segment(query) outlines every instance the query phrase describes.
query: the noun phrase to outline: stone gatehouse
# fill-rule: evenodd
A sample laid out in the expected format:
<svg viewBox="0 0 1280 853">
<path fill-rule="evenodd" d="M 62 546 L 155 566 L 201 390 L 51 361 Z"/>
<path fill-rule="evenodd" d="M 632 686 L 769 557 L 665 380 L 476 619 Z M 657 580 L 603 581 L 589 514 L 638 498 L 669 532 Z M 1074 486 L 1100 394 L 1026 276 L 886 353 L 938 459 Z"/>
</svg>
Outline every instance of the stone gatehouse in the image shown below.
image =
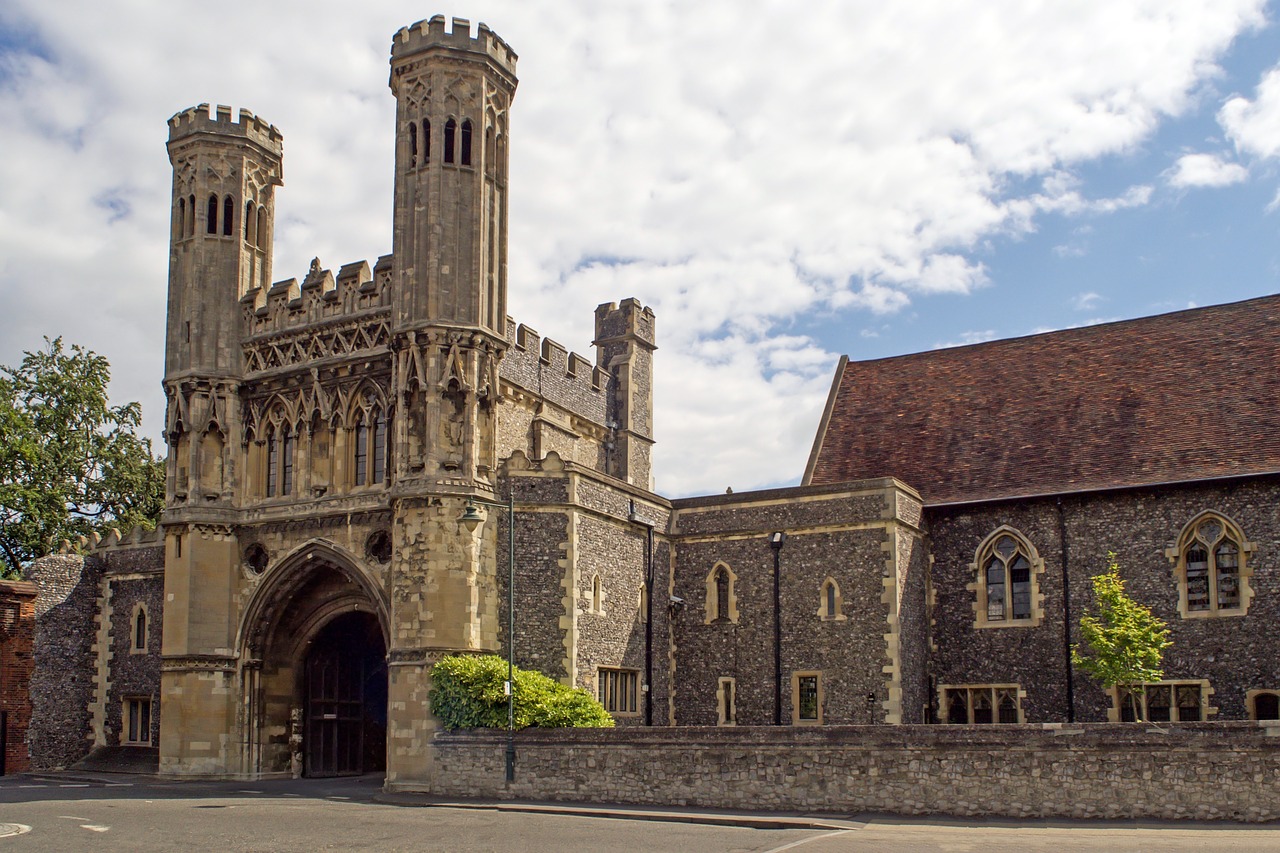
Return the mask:
<svg viewBox="0 0 1280 853">
<path fill-rule="evenodd" d="M 1067 653 L 1094 574 L 1115 551 L 1133 590 L 1174 628 L 1165 681 L 1144 692 L 1147 717 L 1181 722 L 1280 717 L 1276 610 L 1280 605 L 1280 423 L 1275 392 L 1280 343 L 1280 297 L 870 362 L 841 361 L 800 487 L 672 500 L 652 491 L 654 313 L 633 298 L 599 306 L 589 358 L 507 317 L 508 120 L 516 89 L 516 54 L 489 28 L 437 16 L 396 33 L 390 55 L 396 146 L 391 253 L 275 282 L 271 260 L 276 191 L 283 185 L 283 134 L 248 111 L 202 105 L 171 117 L 168 144 L 173 170 L 166 363 L 167 502 L 160 532 L 119 535 L 37 562 L 29 573 L 41 592 L 28 746 L 34 767 L 67 766 L 94 748 L 154 749 L 161 773 L 177 776 L 255 777 L 385 771 L 388 787 L 429 787 L 436 776 L 428 669 L 444 653 L 513 651 L 517 663 L 595 692 L 623 726 L 814 726 L 1107 721 L 1121 704 L 1070 670 Z M 513 532 L 516 586 L 506 584 Z"/>
</svg>

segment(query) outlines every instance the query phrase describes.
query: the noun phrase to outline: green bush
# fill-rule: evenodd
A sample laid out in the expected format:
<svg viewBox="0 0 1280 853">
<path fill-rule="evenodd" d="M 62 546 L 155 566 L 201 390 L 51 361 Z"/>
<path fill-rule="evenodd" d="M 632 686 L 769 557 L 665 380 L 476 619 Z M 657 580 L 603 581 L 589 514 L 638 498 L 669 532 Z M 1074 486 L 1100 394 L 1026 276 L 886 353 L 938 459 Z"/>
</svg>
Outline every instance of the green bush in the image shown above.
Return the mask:
<svg viewBox="0 0 1280 853">
<path fill-rule="evenodd" d="M 507 728 L 508 704 L 504 689 L 508 668 L 506 660 L 494 655 L 481 656 L 453 655 L 441 659 L 431 670 L 433 685 L 430 695 L 431 709 L 447 729 L 470 728 Z M 538 672 L 516 668 L 514 672 L 514 724 L 517 729 L 529 727 L 613 727 L 613 719 L 598 701 L 584 690 L 568 687 Z"/>
</svg>

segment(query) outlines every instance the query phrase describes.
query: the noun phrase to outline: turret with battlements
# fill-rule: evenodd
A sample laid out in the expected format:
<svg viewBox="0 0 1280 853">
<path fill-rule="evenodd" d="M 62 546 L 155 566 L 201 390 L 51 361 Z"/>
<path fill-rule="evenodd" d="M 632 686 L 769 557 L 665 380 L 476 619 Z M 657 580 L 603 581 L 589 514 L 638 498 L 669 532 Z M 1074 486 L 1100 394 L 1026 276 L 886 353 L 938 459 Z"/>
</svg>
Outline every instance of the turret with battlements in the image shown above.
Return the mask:
<svg viewBox="0 0 1280 853">
<path fill-rule="evenodd" d="M 652 489 L 653 403 L 653 354 L 656 348 L 655 315 L 651 308 L 643 306 L 635 298 L 627 298 L 619 304 L 608 303 L 597 306 L 595 318 L 595 341 L 598 364 L 609 371 L 614 381 L 614 393 L 609 403 L 609 425 L 613 445 L 607 468 L 609 474 L 646 489 Z"/>
</svg>

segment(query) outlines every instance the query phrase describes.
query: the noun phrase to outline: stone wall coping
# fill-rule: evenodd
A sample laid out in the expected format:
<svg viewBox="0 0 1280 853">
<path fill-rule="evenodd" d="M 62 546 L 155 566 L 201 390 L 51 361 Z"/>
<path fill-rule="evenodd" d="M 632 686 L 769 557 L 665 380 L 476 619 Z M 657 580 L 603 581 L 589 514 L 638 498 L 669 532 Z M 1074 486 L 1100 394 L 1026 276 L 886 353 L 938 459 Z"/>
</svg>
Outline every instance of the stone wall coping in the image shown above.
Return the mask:
<svg viewBox="0 0 1280 853">
<path fill-rule="evenodd" d="M 920 501 L 920 496 L 912 487 L 894 477 L 873 479 L 807 486 L 793 486 L 753 491 L 738 492 L 716 495 L 689 497 L 671 500 L 673 509 L 682 510 L 748 504 L 755 502 L 772 501 L 810 496 L 829 495 L 833 497 L 889 491 L 900 491 Z"/>
<path fill-rule="evenodd" d="M 523 729 L 514 734 L 518 747 L 649 747 L 669 745 L 676 749 L 712 746 L 739 746 L 745 749 L 823 747 L 858 750 L 999 748 L 1018 749 L 1079 747 L 1101 749 L 1123 747 L 1206 749 L 1262 748 L 1280 751 L 1280 723 L 1268 721 L 1227 721 L 1219 722 L 1165 723 L 1002 724 L 961 726 L 937 725 L 867 725 L 807 727 L 773 726 L 538 729 Z M 445 730 L 435 735 L 433 745 L 444 748 L 493 745 L 506 742 L 507 733 L 501 729 Z"/>
<path fill-rule="evenodd" d="M 35 597 L 38 593 L 38 587 L 34 582 L 28 581 L 0 579 L 0 591 L 18 597 Z"/>
</svg>

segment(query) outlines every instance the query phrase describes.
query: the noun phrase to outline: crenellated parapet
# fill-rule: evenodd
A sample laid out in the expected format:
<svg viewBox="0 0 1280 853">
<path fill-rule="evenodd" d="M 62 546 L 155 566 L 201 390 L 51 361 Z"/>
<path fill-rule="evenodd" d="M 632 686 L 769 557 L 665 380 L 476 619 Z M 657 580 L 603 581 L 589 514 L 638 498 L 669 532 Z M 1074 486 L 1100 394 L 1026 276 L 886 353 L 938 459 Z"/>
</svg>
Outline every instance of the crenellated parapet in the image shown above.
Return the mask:
<svg viewBox="0 0 1280 853">
<path fill-rule="evenodd" d="M 601 364 L 605 364 L 611 351 L 610 345 L 624 345 L 629 342 L 645 345 L 650 349 L 656 349 L 655 315 L 651 307 L 643 306 L 636 298 L 628 298 L 619 303 L 604 303 L 596 307 L 596 337 L 595 344 L 599 347 L 597 351 Z"/>
<path fill-rule="evenodd" d="M 139 524 L 124 534 L 117 528 L 110 528 L 105 536 L 93 531 L 86 535 L 77 536 L 75 540 L 63 539 L 57 553 L 66 554 L 86 552 L 101 553 L 116 550 L 163 546 L 164 542 L 162 527 L 147 528 Z"/>
<path fill-rule="evenodd" d="M 260 119 L 247 109 L 239 109 L 238 121 L 232 121 L 232 108 L 225 105 L 217 105 L 215 113 L 211 115 L 209 103 L 203 103 L 198 106 L 187 109 L 175 114 L 168 120 L 170 144 L 191 136 L 202 134 L 239 137 L 253 142 L 278 156 L 282 153 L 283 136 L 276 127 Z"/>
<path fill-rule="evenodd" d="M 499 370 L 502 380 L 540 397 L 582 419 L 604 426 L 609 386 L 609 373 L 595 364 L 593 360 L 571 351 L 555 340 L 541 337 L 535 330 L 508 317 L 506 324 L 508 348 Z"/>
<path fill-rule="evenodd" d="M 241 300 L 246 340 L 243 345 L 246 371 L 253 372 L 299 364 L 334 355 L 341 355 L 386 346 L 389 340 L 388 324 L 391 298 L 392 256 L 382 256 L 371 270 L 367 260 L 344 264 L 336 274 L 322 267 L 318 259 L 313 260 L 310 271 L 300 284 L 295 278 L 275 283 L 269 289 L 253 288 Z"/>
<path fill-rule="evenodd" d="M 512 75 L 516 73 L 517 54 L 483 22 L 479 23 L 477 36 L 471 37 L 469 20 L 455 17 L 449 22 L 450 28 L 446 31 L 446 18 L 442 15 L 436 15 L 428 20 L 419 21 L 398 31 L 394 37 L 391 52 L 393 62 L 398 59 L 435 48 L 446 48 L 453 51 L 459 50 L 486 55 Z"/>
</svg>

